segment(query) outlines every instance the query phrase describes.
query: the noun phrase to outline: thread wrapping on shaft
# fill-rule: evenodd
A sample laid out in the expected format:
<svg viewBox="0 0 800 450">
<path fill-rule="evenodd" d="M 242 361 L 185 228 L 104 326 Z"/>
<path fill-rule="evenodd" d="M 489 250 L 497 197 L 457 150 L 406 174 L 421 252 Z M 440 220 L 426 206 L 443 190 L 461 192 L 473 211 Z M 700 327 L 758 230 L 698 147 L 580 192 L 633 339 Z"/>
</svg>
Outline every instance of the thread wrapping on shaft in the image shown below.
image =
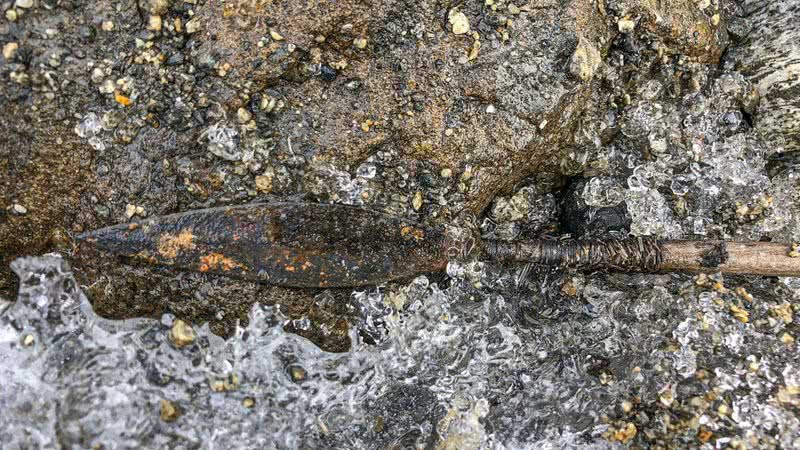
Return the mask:
<svg viewBox="0 0 800 450">
<path fill-rule="evenodd" d="M 649 272 L 657 271 L 663 262 L 664 252 L 659 240 L 652 237 L 638 237 L 626 239 L 597 241 L 593 240 L 566 240 L 562 241 L 550 240 L 540 240 L 524 242 L 508 243 L 494 241 L 486 244 L 486 252 L 495 259 L 507 261 L 525 261 L 542 265 L 583 269 L 608 269 Z"/>
</svg>

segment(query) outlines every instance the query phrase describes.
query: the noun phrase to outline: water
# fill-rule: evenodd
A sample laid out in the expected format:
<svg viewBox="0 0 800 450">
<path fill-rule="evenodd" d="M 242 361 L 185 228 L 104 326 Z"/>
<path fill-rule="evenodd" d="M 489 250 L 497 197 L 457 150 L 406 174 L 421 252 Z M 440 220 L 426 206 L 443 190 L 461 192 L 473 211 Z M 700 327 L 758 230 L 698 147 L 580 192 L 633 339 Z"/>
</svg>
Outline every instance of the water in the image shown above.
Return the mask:
<svg viewBox="0 0 800 450">
<path fill-rule="evenodd" d="M 454 277 L 444 287 L 423 277 L 390 289 L 355 291 L 350 300 L 362 317 L 351 332 L 353 346 L 348 353 L 326 353 L 305 339 L 282 330 L 288 320 L 275 308 L 255 305 L 250 313 L 250 323 L 226 341 L 197 326 L 193 343 L 178 349 L 169 336 L 173 318 L 108 321 L 95 315 L 64 260 L 56 256 L 19 259 L 12 265 L 22 282 L 17 302 L 3 305 L 0 314 L 0 373 L 5 383 L 0 395 L 0 440 L 5 448 L 143 448 L 454 448 L 612 448 L 633 425 L 642 444 L 669 437 L 672 442 L 694 443 L 700 424 L 719 435 L 751 436 L 789 448 L 800 443 L 798 419 L 790 408 L 800 354 L 785 350 L 778 337 L 791 326 L 773 314 L 782 295 L 795 291 L 797 283 L 758 282 L 759 294 L 749 303 L 732 289 L 722 292 L 708 277 L 623 275 L 582 278 L 532 270 L 520 285 L 518 268 L 483 267 L 479 289 L 468 275 Z M 740 419 L 719 421 L 717 400 L 693 406 L 714 391 Z M 665 433 L 664 422 L 687 415 L 698 421 Z M 181 413 L 173 422 L 162 419 L 162 400 L 173 402 Z M 739 305 L 750 313 L 748 324 L 731 314 L 731 305 Z M 664 403 L 665 388 L 673 400 L 654 410 L 650 402 Z M 633 402 L 633 409 L 625 414 L 625 402 Z"/>
<path fill-rule="evenodd" d="M 206 140 L 207 146 L 209 152 L 223 159 L 231 161 L 246 161 L 253 157 L 253 151 L 249 152 L 239 146 L 239 134 L 237 129 L 225 125 L 213 124 L 201 134 L 201 141 Z"/>
<path fill-rule="evenodd" d="M 83 118 L 79 124 L 75 126 L 74 131 L 79 137 L 87 139 L 90 145 L 96 150 L 101 152 L 105 150 L 106 146 L 105 142 L 100 138 L 103 131 L 103 126 L 102 122 L 95 113 L 89 113 Z"/>
</svg>

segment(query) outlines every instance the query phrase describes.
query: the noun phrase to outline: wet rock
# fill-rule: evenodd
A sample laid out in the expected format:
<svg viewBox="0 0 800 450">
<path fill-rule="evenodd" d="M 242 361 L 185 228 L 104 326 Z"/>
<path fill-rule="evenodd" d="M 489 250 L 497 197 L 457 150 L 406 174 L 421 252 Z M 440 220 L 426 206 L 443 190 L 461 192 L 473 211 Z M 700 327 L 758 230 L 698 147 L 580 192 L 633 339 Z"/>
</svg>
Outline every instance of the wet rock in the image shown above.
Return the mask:
<svg viewBox="0 0 800 450">
<path fill-rule="evenodd" d="M 0 214 L 0 264 L 4 267 L 0 271 L 0 295 L 10 295 L 15 282 L 7 269 L 10 261 L 22 254 L 47 253 L 50 249 L 49 236 L 57 229 L 64 229 L 71 233 L 73 224 L 79 223 L 82 217 L 86 217 L 86 211 L 81 208 L 81 196 L 94 177 L 88 172 L 91 148 L 82 142 L 69 130 L 57 127 L 44 127 L 37 129 L 22 124 L 28 114 L 17 111 L 13 105 L 7 105 L 7 109 L 0 116 L 0 128 L 6 130 L 0 137 L 0 173 L 9 174 L 0 179 L 0 203 L 7 205 L 17 205 L 13 209 L 16 214 Z"/>
<path fill-rule="evenodd" d="M 797 68 L 800 63 L 800 40 L 798 36 L 797 24 L 800 19 L 800 5 L 791 0 L 773 0 L 768 2 L 748 1 L 742 2 L 742 17 L 738 19 L 745 29 L 739 32 L 746 35 L 746 39 L 732 49 L 731 59 L 757 88 L 761 98 L 755 119 L 755 128 L 765 135 L 772 145 L 783 148 L 787 151 L 800 151 L 800 123 L 796 119 L 800 113 L 800 81 L 797 76 Z"/>
<path fill-rule="evenodd" d="M 695 0 L 680 0 L 669 2 L 654 2 L 647 0 L 610 0 L 605 7 L 606 11 L 618 18 L 617 24 L 620 32 L 627 33 L 648 39 L 659 45 L 660 51 L 669 55 L 686 55 L 699 62 L 712 64 L 717 62 L 727 46 L 728 40 L 727 31 L 718 14 L 720 5 L 716 5 L 701 9 Z M 717 13 L 716 26 L 711 18 Z"/>
<path fill-rule="evenodd" d="M 328 65 L 324 64 L 320 66 L 320 70 L 319 77 L 324 81 L 330 82 L 335 79 L 337 74 L 336 70 Z"/>
<path fill-rule="evenodd" d="M 500 15 L 470 4 L 449 13 L 460 35 L 453 34 L 450 22 L 445 29 L 435 7 L 412 2 L 382 2 L 366 10 L 359 4 L 315 5 L 312 12 L 300 12 L 293 4 L 274 8 L 268 12 L 275 22 L 285 24 L 280 33 L 320 64 L 319 79 L 333 84 L 330 88 L 311 80 L 281 88 L 290 103 L 303 99 L 303 114 L 313 119 L 314 128 L 298 130 L 292 138 L 296 145 L 313 145 L 319 149 L 319 156 L 340 167 L 359 164 L 376 147 L 399 152 L 404 158 L 425 160 L 460 173 L 470 163 L 475 174 L 467 188 L 467 200 L 473 212 L 482 210 L 495 193 L 535 171 L 554 173 L 582 106 L 592 89 L 565 69 L 579 39 L 593 44 L 580 70 L 587 79 L 612 37 L 588 3 L 581 0 L 557 10 L 537 9 L 519 13 L 524 26 L 512 27 L 501 21 L 510 37 L 506 43 L 495 42 L 492 33 L 477 32 L 482 49 L 471 63 L 459 62 L 471 53 L 475 36 L 466 32 L 468 24 Z M 239 77 L 252 78 L 256 85 L 269 86 L 290 75 L 294 56 L 277 47 L 266 63 L 253 72 L 250 62 L 256 55 L 240 49 L 240 42 L 254 39 L 249 31 L 244 32 L 222 21 L 212 8 L 198 11 L 209 22 L 209 31 L 225 38 L 213 45 L 236 49 L 235 57 L 226 57 Z M 368 33 L 371 52 L 366 56 L 351 44 Z M 284 135 L 292 118 L 279 116 L 270 129 Z M 379 117 L 382 125 L 352 133 L 351 123 L 376 122 Z M 361 80 L 358 93 L 344 87 L 353 77 Z M 421 32 L 407 35 L 398 31 L 413 26 Z M 328 68 L 336 66 L 339 76 L 334 79 Z M 491 114 L 484 113 L 490 104 L 498 112 Z M 539 127 L 545 121 L 559 126 Z M 452 129 L 456 132 L 446 137 L 444 129 Z"/>
<path fill-rule="evenodd" d="M 559 220 L 563 231 L 580 238 L 600 238 L 612 236 L 626 236 L 631 224 L 631 219 L 627 212 L 626 204 L 621 197 L 615 204 L 608 206 L 591 206 L 586 203 L 584 191 L 585 192 L 588 181 L 583 179 L 575 179 L 567 188 L 561 197 L 559 202 L 560 212 Z"/>
</svg>

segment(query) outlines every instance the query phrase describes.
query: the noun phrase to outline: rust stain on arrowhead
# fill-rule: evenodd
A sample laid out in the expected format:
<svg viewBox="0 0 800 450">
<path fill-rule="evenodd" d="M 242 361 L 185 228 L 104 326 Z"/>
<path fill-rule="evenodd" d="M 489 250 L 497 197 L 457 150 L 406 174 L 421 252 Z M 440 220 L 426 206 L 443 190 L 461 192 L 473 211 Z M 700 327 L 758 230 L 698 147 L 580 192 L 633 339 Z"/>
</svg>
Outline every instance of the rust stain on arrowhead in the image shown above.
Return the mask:
<svg viewBox="0 0 800 450">
<path fill-rule="evenodd" d="M 199 271 L 206 272 L 210 270 L 215 271 L 213 270 L 229 271 L 235 268 L 246 268 L 242 265 L 231 258 L 229 258 L 219 253 L 212 253 L 200 257 L 200 262 Z"/>
<path fill-rule="evenodd" d="M 180 233 L 176 235 L 165 233 L 158 239 L 158 253 L 163 257 L 172 259 L 176 258 L 181 251 L 186 250 L 192 250 L 196 247 L 193 242 L 193 235 L 190 229 L 180 231 Z M 128 228 L 132 231 L 138 227 Z"/>
</svg>

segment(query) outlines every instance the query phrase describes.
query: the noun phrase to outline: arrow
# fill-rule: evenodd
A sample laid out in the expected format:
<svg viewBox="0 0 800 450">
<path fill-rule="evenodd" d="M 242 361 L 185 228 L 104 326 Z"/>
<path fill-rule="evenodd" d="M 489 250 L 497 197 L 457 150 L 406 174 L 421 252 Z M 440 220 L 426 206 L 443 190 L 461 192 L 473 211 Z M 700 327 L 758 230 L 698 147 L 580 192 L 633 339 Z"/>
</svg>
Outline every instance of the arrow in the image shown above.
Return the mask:
<svg viewBox="0 0 800 450">
<path fill-rule="evenodd" d="M 550 266 L 569 267 L 584 270 L 615 270 L 653 272 L 676 271 L 784 276 L 800 276 L 800 258 L 791 257 L 795 253 L 789 245 L 760 242 L 692 241 L 663 241 L 648 237 L 606 241 L 542 240 L 509 243 L 491 242 L 481 243 L 479 238 L 471 237 L 465 240 L 453 240 L 443 227 L 437 228 L 423 226 L 410 220 L 355 206 L 307 203 L 261 203 L 246 205 L 204 209 L 150 218 L 137 223 L 116 225 L 82 234 L 76 238 L 108 253 L 151 264 L 234 277 L 290 287 L 338 287 L 372 285 L 425 273 L 445 270 L 448 259 L 467 247 L 481 250 L 492 259 L 500 261 L 521 261 Z"/>
</svg>

